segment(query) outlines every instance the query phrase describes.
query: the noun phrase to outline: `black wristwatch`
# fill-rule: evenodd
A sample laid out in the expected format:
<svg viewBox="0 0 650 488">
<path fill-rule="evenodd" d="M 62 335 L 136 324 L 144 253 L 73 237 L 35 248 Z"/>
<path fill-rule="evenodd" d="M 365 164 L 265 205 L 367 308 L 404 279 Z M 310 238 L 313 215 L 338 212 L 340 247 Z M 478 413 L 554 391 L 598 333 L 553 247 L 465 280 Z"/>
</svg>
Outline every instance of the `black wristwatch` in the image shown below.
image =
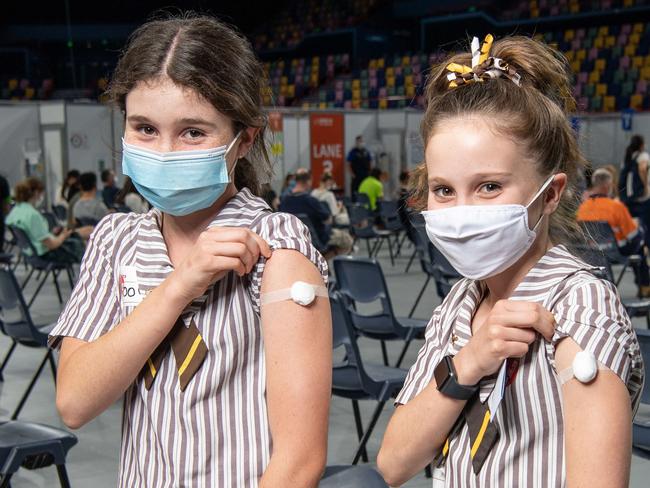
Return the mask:
<svg viewBox="0 0 650 488">
<path fill-rule="evenodd" d="M 453 356 L 449 355 L 444 357 L 440 363 L 435 367 L 434 374 L 438 390 L 446 396 L 460 400 L 469 400 L 478 390 L 480 385 L 463 385 L 459 384 L 457 374 L 453 362 Z"/>
</svg>

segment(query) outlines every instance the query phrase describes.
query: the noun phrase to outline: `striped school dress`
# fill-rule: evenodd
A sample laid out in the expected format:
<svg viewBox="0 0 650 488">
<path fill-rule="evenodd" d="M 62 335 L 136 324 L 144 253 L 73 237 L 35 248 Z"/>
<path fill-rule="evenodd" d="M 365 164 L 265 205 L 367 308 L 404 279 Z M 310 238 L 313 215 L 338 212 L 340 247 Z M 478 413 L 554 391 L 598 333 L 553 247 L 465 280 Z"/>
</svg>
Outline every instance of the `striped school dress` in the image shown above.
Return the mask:
<svg viewBox="0 0 650 488">
<path fill-rule="evenodd" d="M 260 316 L 260 290 L 265 258 L 261 258 L 252 273 L 240 278 L 232 271 L 188 306 L 181 316 L 185 325 L 195 324 L 209 351 L 198 371 L 181 391 L 175 358 L 169 351 L 158 366 L 154 382 L 147 390 L 142 373 L 126 392 L 124 400 L 119 478 L 119 487 L 256 487 L 270 459 L 272 445 L 266 403 L 266 372 Z M 161 213 L 154 209 L 146 214 L 114 214 L 102 220 L 91 237 L 73 293 L 50 336 L 51 347 L 57 347 L 63 337 L 69 336 L 90 342 L 109 331 L 128 315 L 136 305 L 124 286 L 125 276 L 143 294 L 159 285 L 173 270 L 160 229 Z M 307 228 L 294 216 L 272 212 L 266 203 L 244 188 L 225 204 L 209 226 L 247 227 L 265 239 L 272 249 L 294 249 L 306 256 L 321 272 L 323 279 L 327 279 L 327 263 L 312 245 Z"/>
<path fill-rule="evenodd" d="M 530 271 L 516 289 L 510 299 L 538 302 L 554 314 L 557 323 L 555 334 L 551 341 L 536 340 L 522 359 L 513 382 L 508 386 L 494 419 L 500 435 L 477 475 L 472 468 L 470 432 L 465 421 L 450 436 L 448 453 L 443 466 L 445 477 L 444 485 L 448 487 L 563 487 L 566 483 L 566 467 L 561 386 L 554 360 L 555 346 L 563 338 L 570 337 L 583 349 L 593 352 L 599 362 L 613 371 L 627 386 L 633 411 L 638 405 L 644 377 L 644 368 L 639 346 L 629 318 L 613 285 L 596 277 L 589 271 L 592 267 L 576 258 L 562 245 L 550 249 Z M 457 283 L 435 312 L 427 328 L 425 343 L 408 375 L 404 386 L 396 400 L 396 404 L 405 404 L 422 391 L 433 378 L 434 369 L 444 356 L 457 354 L 471 338 L 471 321 L 485 291 L 483 282 L 464 279 Z M 496 374 L 481 380 L 479 399 L 486 402 L 495 385 Z"/>
</svg>

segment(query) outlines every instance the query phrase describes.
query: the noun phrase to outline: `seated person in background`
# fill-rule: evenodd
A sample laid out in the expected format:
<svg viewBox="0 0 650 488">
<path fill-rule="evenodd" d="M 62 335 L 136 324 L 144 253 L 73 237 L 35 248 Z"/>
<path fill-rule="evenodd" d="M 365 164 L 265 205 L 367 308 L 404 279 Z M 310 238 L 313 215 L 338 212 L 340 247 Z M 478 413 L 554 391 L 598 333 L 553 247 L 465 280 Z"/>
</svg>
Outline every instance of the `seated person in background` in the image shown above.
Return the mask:
<svg viewBox="0 0 650 488">
<path fill-rule="evenodd" d="M 402 171 L 399 176 L 399 189 L 397 193 L 397 210 L 402 224 L 406 230 L 407 236 L 411 242 L 414 242 L 412 225 L 410 221 L 409 199 L 411 195 L 409 188 L 410 171 Z"/>
<path fill-rule="evenodd" d="M 80 180 L 81 190 L 79 199 L 72 208 L 70 213 L 73 223 L 84 220 L 93 221 L 97 223 L 109 212 L 107 207 L 97 197 L 97 178 L 94 172 L 81 173 Z"/>
<path fill-rule="evenodd" d="M 638 267 L 635 271 L 637 275 L 636 280 L 639 287 L 639 296 L 644 297 L 650 297 L 650 272 L 644 254 L 644 231 L 631 216 L 627 207 L 619 201 L 611 197 L 614 187 L 612 173 L 607 168 L 600 168 L 593 172 L 588 196 L 578 209 L 577 216 L 578 221 L 607 221 L 614 232 L 620 250 L 623 255 L 641 254 L 642 258 Z"/>
<path fill-rule="evenodd" d="M 34 247 L 38 256 L 49 261 L 69 263 L 80 263 L 85 248 L 80 237 L 88 238 L 92 228 L 81 228 L 74 235 L 71 229 L 62 229 L 59 234 L 55 235 L 50 232 L 46 218 L 37 209 L 43 202 L 45 189 L 43 183 L 37 178 L 31 177 L 18 183 L 15 188 L 14 193 L 15 205 L 9 213 L 6 219 L 7 226 L 15 226 L 24 232 Z M 31 250 L 25 250 L 26 254 L 30 254 Z"/>
<path fill-rule="evenodd" d="M 327 204 L 335 224 L 342 225 L 349 225 L 349 217 L 345 208 L 340 201 L 338 201 L 332 189 L 336 187 L 335 181 L 330 172 L 324 172 L 321 177 L 320 187 L 312 190 L 311 195 L 321 202 Z"/>
<path fill-rule="evenodd" d="M 377 200 L 383 199 L 384 193 L 382 180 L 381 182 L 382 174 L 380 169 L 376 167 L 370 170 L 370 175 L 362 181 L 359 187 L 358 193 L 363 193 L 368 196 L 370 203 L 370 210 L 374 212 L 377 207 Z"/>
<path fill-rule="evenodd" d="M 352 248 L 353 240 L 351 236 L 346 230 L 331 228 L 331 215 L 327 206 L 310 195 L 311 187 L 311 173 L 305 169 L 300 169 L 296 172 L 295 179 L 296 183 L 292 191 L 281 200 L 279 207 L 279 211 L 293 214 L 303 214 L 308 216 L 319 239 L 324 245 L 333 248 L 334 254 L 349 253 Z"/>
<path fill-rule="evenodd" d="M 120 189 L 116 184 L 114 171 L 111 169 L 104 169 L 101 174 L 101 180 L 103 184 L 102 194 L 102 198 L 104 205 L 108 208 L 114 207 L 115 203 L 115 196 L 119 193 Z"/>
</svg>

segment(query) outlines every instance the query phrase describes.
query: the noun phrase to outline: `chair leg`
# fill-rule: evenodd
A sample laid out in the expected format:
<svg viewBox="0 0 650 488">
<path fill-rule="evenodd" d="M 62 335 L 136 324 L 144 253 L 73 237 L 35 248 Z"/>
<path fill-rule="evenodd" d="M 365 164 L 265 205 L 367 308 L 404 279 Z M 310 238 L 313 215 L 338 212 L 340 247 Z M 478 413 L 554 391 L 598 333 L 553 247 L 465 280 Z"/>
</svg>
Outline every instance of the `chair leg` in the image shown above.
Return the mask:
<svg viewBox="0 0 650 488">
<path fill-rule="evenodd" d="M 24 289 L 31 278 L 34 272 L 34 268 L 32 268 L 25 279 L 21 285 L 21 289 L 25 290 Z"/>
<path fill-rule="evenodd" d="M 647 328 L 650 329 L 650 313 L 648 313 L 647 315 L 646 313 L 646 318 Z"/>
<path fill-rule="evenodd" d="M 52 276 L 58 298 L 60 304 L 63 304 L 62 293 L 61 295 L 60 287 L 58 281 L 58 277 L 57 279 L 58 272 L 54 270 L 52 270 Z"/>
<path fill-rule="evenodd" d="M 389 366 L 387 351 L 386 345 L 385 341 L 381 340 L 380 343 L 381 343 L 381 347 L 383 360 L 385 366 Z"/>
<path fill-rule="evenodd" d="M 370 258 L 372 257 L 372 253 L 370 245 L 370 241 L 369 239 L 365 239 L 367 245 L 368 257 Z"/>
<path fill-rule="evenodd" d="M 43 278 L 40 282 L 30 300 L 27 304 L 27 308 L 30 308 L 41 289 L 44 285 L 47 279 L 50 272 L 51 271 L 47 270 Z"/>
<path fill-rule="evenodd" d="M 353 410 L 355 419 L 355 423 L 359 442 L 363 439 L 363 428 L 362 423 L 361 416 L 357 400 L 352 400 Z M 362 454 L 362 460 L 367 463 L 368 460 L 367 452 L 364 447 Z"/>
<path fill-rule="evenodd" d="M 57 369 L 56 362 L 55 362 L 53 354 L 49 354 L 49 362 L 53 377 L 53 380 L 56 388 L 57 373 Z"/>
<path fill-rule="evenodd" d="M 3 476 L 0 476 L 0 488 L 10 488 L 10 481 L 13 475 L 13 473 L 9 473 Z"/>
<path fill-rule="evenodd" d="M 48 351 L 40 364 L 38 369 L 32 379 L 28 387 L 11 417 L 11 420 L 16 420 L 26 401 L 31 392 L 47 361 L 52 352 L 48 348 Z"/>
<path fill-rule="evenodd" d="M 367 427 L 353 460 L 352 464 L 355 465 L 357 464 L 361 456 L 362 451 L 364 450 L 368 440 L 378 420 L 386 402 L 381 400 L 378 404 L 368 427 Z"/>
<path fill-rule="evenodd" d="M 396 368 L 399 368 L 404 358 L 410 344 L 412 340 L 411 338 L 406 339 L 406 340 L 399 357 L 395 365 Z"/>
<path fill-rule="evenodd" d="M 383 243 L 383 239 L 376 239 L 375 242 L 373 249 L 373 256 L 377 257 L 381 248 Z"/>
<path fill-rule="evenodd" d="M 420 300 L 430 281 L 431 277 L 432 276 L 428 275 L 423 286 L 420 291 L 412 308 L 408 316 L 410 318 L 412 317 L 418 305 Z"/>
<path fill-rule="evenodd" d="M 0 381 L 4 381 L 3 372 L 5 367 L 9 360 L 17 345 L 16 341 L 12 339 L 13 342 L 8 351 L 1 365 L 0 366 Z"/>
<path fill-rule="evenodd" d="M 389 237 L 387 237 L 388 246 L 389 250 L 389 254 L 391 262 L 391 266 L 394 266 L 394 258 L 392 244 L 390 239 L 390 235 Z"/>
<path fill-rule="evenodd" d="M 67 274 L 70 287 L 71 292 L 72 291 L 74 287 L 74 284 L 73 271 L 71 266 L 70 266 L 66 268 L 66 272 Z"/>
<path fill-rule="evenodd" d="M 64 464 L 60 465 L 56 465 L 58 475 L 60 482 L 62 488 L 70 488 L 70 482 L 68 476 L 67 471 Z"/>
<path fill-rule="evenodd" d="M 404 273 L 408 273 L 413 262 L 416 256 L 417 252 L 417 250 L 414 250 L 410 258 Z"/>
</svg>

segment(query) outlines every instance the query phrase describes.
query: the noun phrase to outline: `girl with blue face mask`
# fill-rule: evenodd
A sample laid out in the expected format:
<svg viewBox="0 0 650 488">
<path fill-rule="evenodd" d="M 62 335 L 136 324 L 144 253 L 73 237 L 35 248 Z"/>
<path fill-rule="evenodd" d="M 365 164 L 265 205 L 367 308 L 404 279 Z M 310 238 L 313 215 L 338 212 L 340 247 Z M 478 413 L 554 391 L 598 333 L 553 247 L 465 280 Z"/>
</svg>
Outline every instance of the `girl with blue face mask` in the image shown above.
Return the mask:
<svg viewBox="0 0 650 488">
<path fill-rule="evenodd" d="M 73 429 L 85 425 L 124 394 L 124 416 L 118 486 L 195 487 L 272 486 L 308 487 L 316 484 L 325 464 L 331 369 L 331 329 L 328 300 L 320 292 L 310 303 L 262 300 L 265 293 L 290 288 L 297 280 L 321 288 L 327 277 L 327 264 L 312 245 L 306 227 L 294 216 L 273 212 L 260 196 L 262 183 L 271 175 L 264 145 L 265 117 L 260 107 L 265 75 L 249 44 L 242 36 L 212 17 L 187 17 L 149 22 L 135 31 L 116 69 L 108 95 L 125 116 L 122 156 L 123 171 L 154 208 L 146 214 L 115 214 L 102 220 L 91 237 L 74 292 L 51 335 L 51 346 L 61 348 L 56 405 L 64 422 Z"/>
<path fill-rule="evenodd" d="M 469 54 L 454 55 L 430 76 L 426 92 L 428 104 L 422 125 L 426 161 L 416 172 L 415 194 L 421 205 L 425 224 L 422 230 L 463 277 L 435 310 L 427 329 L 425 343 L 396 400 L 397 408 L 389 424 L 376 462 L 389 485 L 397 487 L 428 465 L 433 465 L 433 487 L 536 486 L 628 486 L 630 459 L 630 428 L 643 383 L 643 365 L 636 336 L 614 285 L 593 275 L 595 270 L 567 248 L 584 240 L 575 221 L 577 175 L 584 162 L 566 114 L 573 108 L 568 67 L 561 54 L 529 38 L 513 37 L 494 42 L 489 35 L 481 46 L 475 37 Z"/>
</svg>

